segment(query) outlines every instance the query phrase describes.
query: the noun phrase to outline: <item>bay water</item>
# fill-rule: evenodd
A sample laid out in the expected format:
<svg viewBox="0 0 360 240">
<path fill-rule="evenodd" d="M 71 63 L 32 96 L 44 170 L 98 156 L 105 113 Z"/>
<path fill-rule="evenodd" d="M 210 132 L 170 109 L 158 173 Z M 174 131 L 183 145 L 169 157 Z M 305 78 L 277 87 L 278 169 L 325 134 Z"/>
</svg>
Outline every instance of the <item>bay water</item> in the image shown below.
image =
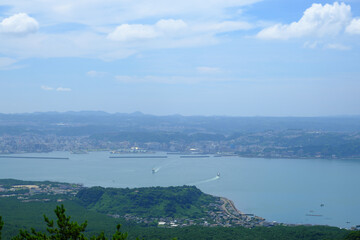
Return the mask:
<svg viewBox="0 0 360 240">
<path fill-rule="evenodd" d="M 329 160 L 323 159 L 272 159 L 229 157 L 182 158 L 178 155 L 166 155 L 166 153 L 155 153 L 156 156 L 167 156 L 167 158 L 140 158 L 144 155 L 128 155 L 132 158 L 109 158 L 116 155 L 105 152 L 91 152 L 87 154 L 71 154 L 67 152 L 53 152 L 51 153 L 15 154 L 10 156 L 43 157 L 63 157 L 69 159 L 0 158 L 0 179 L 11 178 L 23 180 L 45 180 L 84 184 L 84 186 L 123 187 L 176 186 L 195 185 L 206 193 L 231 199 L 240 211 L 257 215 L 271 221 L 298 224 L 317 224 L 344 227 L 348 228 L 360 224 L 360 160 L 336 159 Z"/>
</svg>

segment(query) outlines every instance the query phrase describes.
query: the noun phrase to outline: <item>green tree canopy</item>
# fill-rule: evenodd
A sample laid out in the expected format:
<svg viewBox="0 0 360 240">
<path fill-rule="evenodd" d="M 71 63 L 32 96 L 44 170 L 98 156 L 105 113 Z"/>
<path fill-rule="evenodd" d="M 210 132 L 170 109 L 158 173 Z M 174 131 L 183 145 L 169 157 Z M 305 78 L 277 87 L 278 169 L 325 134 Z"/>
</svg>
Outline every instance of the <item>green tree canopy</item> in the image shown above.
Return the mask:
<svg viewBox="0 0 360 240">
<path fill-rule="evenodd" d="M 350 232 L 345 238 L 345 240 L 360 240 L 360 231 L 352 231 L 354 232 Z"/>
<path fill-rule="evenodd" d="M 65 211 L 66 211 L 63 205 L 56 207 L 55 211 L 54 211 L 57 217 L 56 226 L 53 221 L 44 215 L 44 219 L 47 225 L 47 233 L 38 232 L 32 228 L 30 232 L 26 230 L 21 230 L 17 236 L 12 239 L 15 240 L 85 240 L 89 239 L 85 237 L 84 232 L 87 226 L 87 221 L 81 224 L 71 221 L 71 216 L 66 216 Z M 120 225 L 118 225 L 115 233 L 112 238 L 112 240 L 126 240 L 128 235 L 120 231 Z M 107 240 L 103 232 L 96 236 L 92 236 L 89 240 Z M 0 224 L 1 228 L 3 226 Z"/>
<path fill-rule="evenodd" d="M 2 237 L 1 233 L 4 223 L 2 220 L 2 218 L 0 215 L 0 240 L 2 239 Z"/>
</svg>

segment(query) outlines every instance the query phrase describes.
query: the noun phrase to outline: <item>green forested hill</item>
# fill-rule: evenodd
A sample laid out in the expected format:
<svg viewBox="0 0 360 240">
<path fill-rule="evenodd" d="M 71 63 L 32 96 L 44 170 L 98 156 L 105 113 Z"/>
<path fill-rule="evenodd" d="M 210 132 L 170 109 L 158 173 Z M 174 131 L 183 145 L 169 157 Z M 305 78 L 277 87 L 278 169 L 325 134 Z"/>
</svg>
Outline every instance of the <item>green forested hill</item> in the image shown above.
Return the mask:
<svg viewBox="0 0 360 240">
<path fill-rule="evenodd" d="M 202 193 L 200 190 L 193 186 L 184 186 L 180 187 L 161 187 L 139 188 L 131 189 L 127 188 L 123 189 L 98 187 L 86 188 L 80 190 L 76 196 L 80 201 L 82 205 L 89 209 L 108 214 L 117 214 L 121 216 L 126 214 L 130 214 L 142 217 L 152 217 L 156 218 L 165 217 L 188 218 L 200 218 L 205 216 L 208 209 L 207 206 L 212 203 L 214 203 L 217 198 L 207 194 Z"/>
</svg>

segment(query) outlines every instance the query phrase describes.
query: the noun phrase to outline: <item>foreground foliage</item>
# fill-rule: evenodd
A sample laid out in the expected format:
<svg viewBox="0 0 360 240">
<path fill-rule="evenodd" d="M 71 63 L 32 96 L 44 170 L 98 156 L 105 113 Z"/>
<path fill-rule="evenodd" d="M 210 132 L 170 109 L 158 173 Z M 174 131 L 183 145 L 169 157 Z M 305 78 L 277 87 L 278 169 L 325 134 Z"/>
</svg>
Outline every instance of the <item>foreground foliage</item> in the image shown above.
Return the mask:
<svg viewBox="0 0 360 240">
<path fill-rule="evenodd" d="M 350 232 L 345 238 L 345 240 L 360 240 L 360 231 L 352 231 L 354 232 Z"/>
<path fill-rule="evenodd" d="M 4 224 L 2 220 L 2 218 L 0 215 L 0 240 L 2 239 L 2 234 L 1 236 L 2 229 Z"/>
<path fill-rule="evenodd" d="M 360 240 L 360 231 L 349 232 L 345 230 L 341 230 L 337 228 L 323 226 L 307 227 L 303 226 L 295 227 L 286 227 L 282 226 L 269 228 L 260 227 L 252 229 L 236 228 L 208 228 L 196 226 L 185 228 L 162 229 L 156 228 L 142 228 L 134 227 L 132 236 L 120 231 L 120 224 L 117 225 L 116 231 L 110 238 L 106 236 L 104 232 L 98 234 L 86 235 L 87 220 L 80 224 L 71 220 L 71 217 L 66 215 L 64 205 L 56 206 L 55 213 L 57 219 L 56 223 L 45 215 L 43 216 L 47 227 L 45 232 L 38 231 L 33 228 L 30 231 L 26 230 L 21 230 L 12 240 L 105 240 L 110 239 L 115 240 L 124 240 L 139 239 L 134 237 L 135 233 L 146 239 L 170 239 L 174 236 L 179 236 L 179 240 L 184 239 L 195 239 L 199 240 L 204 239 L 208 240 L 229 239 L 253 239 L 275 239 L 279 240 L 301 239 L 317 240 L 324 239 L 330 240 L 331 239 Z M 1 231 L 4 224 L 0 216 L 0 240 L 1 240 Z"/>
<path fill-rule="evenodd" d="M 85 237 L 84 232 L 87 226 L 87 221 L 81 224 L 71 221 L 71 217 L 65 215 L 65 210 L 64 205 L 56 206 L 55 212 L 57 219 L 56 226 L 54 225 L 54 221 L 49 219 L 45 214 L 44 219 L 46 223 L 47 227 L 47 233 L 38 232 L 33 227 L 30 232 L 26 230 L 20 230 L 20 234 L 13 238 L 13 240 L 75 240 L 87 240 L 88 238 Z M 112 240 L 123 240 L 127 239 L 127 233 L 122 233 L 120 230 L 121 225 L 118 225 L 115 233 L 112 237 Z M 104 231 L 97 236 L 93 236 L 89 239 L 93 240 L 105 240 L 107 239 L 104 234 Z"/>
</svg>

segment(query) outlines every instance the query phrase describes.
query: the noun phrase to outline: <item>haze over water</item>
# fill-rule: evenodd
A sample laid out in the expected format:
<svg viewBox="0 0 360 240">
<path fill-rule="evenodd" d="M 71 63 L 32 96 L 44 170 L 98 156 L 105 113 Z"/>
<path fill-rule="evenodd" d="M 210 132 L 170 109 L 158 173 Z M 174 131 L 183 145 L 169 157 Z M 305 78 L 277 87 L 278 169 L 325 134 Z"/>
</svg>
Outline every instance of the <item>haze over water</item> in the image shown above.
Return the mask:
<svg viewBox="0 0 360 240">
<path fill-rule="evenodd" d="M 109 158 L 110 154 L 106 152 L 94 152 L 87 154 L 72 154 L 65 152 L 52 152 L 54 153 L 31 154 L 24 154 L 24 156 L 34 156 L 69 157 L 69 159 L 14 159 L 0 158 L 0 178 L 12 178 L 24 180 L 45 180 L 81 183 L 87 186 L 120 187 L 133 187 L 195 185 L 205 192 L 214 195 L 226 197 L 232 200 L 240 211 L 247 213 L 252 213 L 265 218 L 269 221 L 274 221 L 288 223 L 315 224 L 323 224 L 342 227 L 349 227 L 360 224 L 360 193 L 357 188 L 360 181 L 360 160 L 293 159 L 256 159 L 233 157 L 181 158 L 177 155 L 169 155 L 167 159 L 147 158 L 140 159 L 128 158 Z M 219 172 L 221 177 L 216 177 Z"/>
</svg>

